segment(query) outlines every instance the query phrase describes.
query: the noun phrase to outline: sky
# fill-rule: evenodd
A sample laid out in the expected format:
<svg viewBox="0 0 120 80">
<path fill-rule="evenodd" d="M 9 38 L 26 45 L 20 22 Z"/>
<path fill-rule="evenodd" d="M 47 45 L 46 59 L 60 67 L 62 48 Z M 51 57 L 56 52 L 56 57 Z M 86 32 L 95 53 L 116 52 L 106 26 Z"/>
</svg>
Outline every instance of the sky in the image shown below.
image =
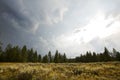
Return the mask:
<svg viewBox="0 0 120 80">
<path fill-rule="evenodd" d="M 51 51 L 53 55 L 57 49 L 60 53 L 67 53 L 65 54 L 69 57 L 73 57 L 78 56 L 81 54 L 85 54 L 86 51 L 94 51 L 98 53 L 103 52 L 105 45 L 108 49 L 112 50 L 112 48 L 117 48 L 115 49 L 120 50 L 120 43 L 119 45 L 120 37 L 120 7 L 120 0 L 0 0 L 0 40 L 3 44 L 4 45 L 8 45 L 6 44 L 11 43 L 13 45 L 17 45 L 22 46 L 27 44 L 28 48 L 33 48 L 38 51 L 38 53 L 43 55 L 48 53 L 48 51 Z"/>
</svg>

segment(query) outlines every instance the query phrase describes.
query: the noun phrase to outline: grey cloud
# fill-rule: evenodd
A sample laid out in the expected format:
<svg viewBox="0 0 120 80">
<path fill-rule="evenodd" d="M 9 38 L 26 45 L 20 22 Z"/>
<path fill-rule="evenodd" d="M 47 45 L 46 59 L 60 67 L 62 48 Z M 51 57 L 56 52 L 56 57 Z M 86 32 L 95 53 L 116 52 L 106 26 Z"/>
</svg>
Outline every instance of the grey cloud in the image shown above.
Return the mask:
<svg viewBox="0 0 120 80">
<path fill-rule="evenodd" d="M 17 6 L 11 4 L 16 4 L 17 1 L 11 0 L 9 1 L 12 2 L 10 1 L 14 2 L 10 4 L 10 3 L 6 1 L 8 0 L 3 1 L 4 0 L 0 1 L 1 5 L 2 4 L 0 8 L 0 13 L 1 11 L 0 15 L 3 17 L 0 19 L 4 19 L 6 23 L 7 25 L 7 23 L 11 23 L 11 26 L 16 27 L 17 26 L 23 28 L 21 27 L 26 28 L 31 25 L 32 22 L 30 21 L 28 17 L 25 16 L 27 15 L 22 14 L 22 11 L 19 11 L 20 6 L 15 5 Z"/>
<path fill-rule="evenodd" d="M 27 1 L 21 0 L 12 0 L 6 1 L 8 0 L 3 0 L 1 1 L 0 2 L 1 6 L 0 10 L 1 14 L 1 16 L 5 16 L 8 17 L 7 20 L 7 22 L 10 22 L 10 20 L 8 20 L 8 18 L 13 19 L 11 20 L 15 22 L 11 22 L 13 26 L 17 26 L 15 25 L 14 24 L 14 23 L 22 29 L 25 30 L 29 31 L 34 32 L 38 29 L 41 23 L 43 26 L 43 24 L 47 24 L 47 26 L 51 24 L 57 23 L 63 19 L 64 13 L 67 9 L 65 3 L 64 5 L 63 1 L 59 1 L 53 0 L 50 1 L 46 0 L 45 1 L 39 0 L 34 1 L 32 0 L 25 0 Z M 36 25 L 36 24 L 39 24 L 39 25 L 37 25 L 37 28 Z"/>
<path fill-rule="evenodd" d="M 115 34 L 113 34 L 110 36 L 106 38 L 105 39 L 107 43 L 107 46 L 111 48 L 115 48 L 119 50 L 120 50 L 119 48 L 120 48 L 119 42 L 120 40 L 120 35 L 119 37 L 120 32 L 119 32 Z"/>
<path fill-rule="evenodd" d="M 111 26 L 115 21 L 110 22 L 106 27 L 107 27 L 107 28 Z"/>
<path fill-rule="evenodd" d="M 94 38 L 93 40 L 89 42 L 91 46 L 92 45 L 94 49 L 94 51 L 99 52 L 103 51 L 103 48 L 106 47 L 110 49 L 111 50 L 114 48 L 118 49 L 116 50 L 120 50 L 120 49 L 119 49 L 120 45 L 118 45 L 119 41 L 120 41 L 120 37 L 119 36 L 120 32 L 119 32 L 115 34 L 113 34 L 105 38 L 102 38 L 102 39 L 98 37 Z"/>
<path fill-rule="evenodd" d="M 106 14 L 106 18 L 112 15 L 114 17 L 119 16 L 120 12 L 120 8 L 119 10 L 120 4 L 120 0 L 113 0 L 115 1 L 111 0 L 100 0 L 100 5 L 101 3 L 100 7 L 105 14 Z"/>
<path fill-rule="evenodd" d="M 77 29 L 79 30 L 75 30 L 74 33 L 77 33 L 81 31 L 82 30 Z"/>
</svg>

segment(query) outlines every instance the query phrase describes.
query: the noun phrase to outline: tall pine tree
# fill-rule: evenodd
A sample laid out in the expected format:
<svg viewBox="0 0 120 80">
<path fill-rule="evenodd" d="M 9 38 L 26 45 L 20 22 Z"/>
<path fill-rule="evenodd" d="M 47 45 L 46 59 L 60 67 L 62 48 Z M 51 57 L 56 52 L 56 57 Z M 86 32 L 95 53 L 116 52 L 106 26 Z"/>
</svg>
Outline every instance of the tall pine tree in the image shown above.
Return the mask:
<svg viewBox="0 0 120 80">
<path fill-rule="evenodd" d="M 42 62 L 44 63 L 48 63 L 48 55 L 44 55 L 46 56 L 43 56 Z"/>
<path fill-rule="evenodd" d="M 51 51 L 49 51 L 48 54 L 48 60 L 50 64 L 52 62 L 52 58 Z"/>
<path fill-rule="evenodd" d="M 28 61 L 28 57 L 27 48 L 25 44 L 22 49 L 22 54 L 21 52 L 22 56 L 22 60 L 23 62 L 27 62 Z"/>
<path fill-rule="evenodd" d="M 58 51 L 57 49 L 54 57 L 54 62 L 57 63 L 59 62 L 59 56 Z"/>
</svg>

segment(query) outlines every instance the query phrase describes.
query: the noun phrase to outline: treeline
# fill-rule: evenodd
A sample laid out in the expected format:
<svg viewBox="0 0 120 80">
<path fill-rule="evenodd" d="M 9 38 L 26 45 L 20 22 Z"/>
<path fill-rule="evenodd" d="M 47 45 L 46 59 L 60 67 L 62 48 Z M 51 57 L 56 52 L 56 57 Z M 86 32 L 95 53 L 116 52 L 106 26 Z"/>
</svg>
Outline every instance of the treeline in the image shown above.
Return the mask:
<svg viewBox="0 0 120 80">
<path fill-rule="evenodd" d="M 82 55 L 81 53 L 81 55 L 71 59 L 72 58 L 67 58 L 65 53 L 63 54 L 59 53 L 57 49 L 54 55 L 52 55 L 51 51 L 47 52 L 49 53 L 43 56 L 40 55 L 42 54 L 38 54 L 37 51 L 34 51 L 33 48 L 29 49 L 28 50 L 26 45 L 25 45 L 21 48 L 18 46 L 13 46 L 10 44 L 7 45 L 4 51 L 2 48 L 2 44 L 0 42 L 0 62 L 36 62 L 51 63 L 64 63 L 69 62 L 67 63 L 74 62 L 100 62 L 115 61 L 120 61 L 120 52 L 116 51 L 117 50 L 113 48 L 113 50 L 111 53 L 105 46 L 104 51 L 103 53 L 98 53 L 87 51 L 86 54 Z"/>
<path fill-rule="evenodd" d="M 111 53 L 105 46 L 104 51 L 103 53 L 98 53 L 92 52 L 94 53 L 90 52 L 87 51 L 85 55 L 82 55 L 82 54 L 74 59 L 75 60 L 71 60 L 71 61 L 78 62 L 101 62 L 114 61 L 120 61 L 120 52 L 116 51 L 117 50 L 113 48 L 113 50 Z"/>
<path fill-rule="evenodd" d="M 42 57 L 41 54 L 38 54 L 37 51 L 34 51 L 33 48 L 29 49 L 28 50 L 25 44 L 21 49 L 19 46 L 14 46 L 14 47 L 10 44 L 9 43 L 3 52 L 1 45 L 0 48 L 0 62 L 36 62 L 51 63 L 53 62 L 58 63 L 62 63 L 67 61 L 66 54 L 65 53 L 63 54 L 59 53 L 57 49 L 56 52 L 54 56 L 51 55 L 51 51 L 48 52 L 48 54 Z"/>
</svg>

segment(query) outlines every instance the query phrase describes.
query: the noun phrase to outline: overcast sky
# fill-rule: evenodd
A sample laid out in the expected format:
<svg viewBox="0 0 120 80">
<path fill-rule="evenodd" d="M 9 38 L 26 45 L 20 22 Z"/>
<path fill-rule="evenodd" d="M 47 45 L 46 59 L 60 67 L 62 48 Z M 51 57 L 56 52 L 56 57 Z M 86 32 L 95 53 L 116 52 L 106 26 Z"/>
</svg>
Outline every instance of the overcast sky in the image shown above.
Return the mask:
<svg viewBox="0 0 120 80">
<path fill-rule="evenodd" d="M 43 54 L 47 54 L 49 50 L 54 54 L 55 51 L 58 50 L 62 53 L 66 52 L 65 53 L 69 56 L 67 57 L 74 57 L 80 55 L 82 52 L 83 54 L 87 51 L 91 51 L 102 52 L 105 46 L 112 50 L 112 48 L 117 48 L 115 49 L 120 50 L 120 0 L 0 0 L 0 41 L 5 45 L 9 43 L 14 44 L 12 45 L 17 45 L 21 46 L 26 45 L 30 48 L 33 48 L 39 52 L 37 53 Z"/>
</svg>

